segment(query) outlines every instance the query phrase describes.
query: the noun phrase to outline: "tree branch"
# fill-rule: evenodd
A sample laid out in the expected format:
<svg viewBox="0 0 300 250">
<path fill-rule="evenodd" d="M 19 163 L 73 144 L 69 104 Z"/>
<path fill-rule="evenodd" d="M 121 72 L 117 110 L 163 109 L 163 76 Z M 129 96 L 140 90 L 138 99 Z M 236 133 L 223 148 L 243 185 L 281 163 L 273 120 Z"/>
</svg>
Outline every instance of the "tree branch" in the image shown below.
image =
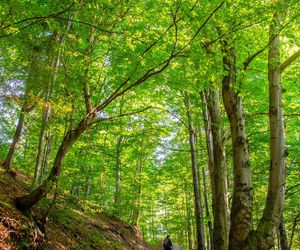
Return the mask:
<svg viewBox="0 0 300 250">
<path fill-rule="evenodd" d="M 104 118 L 100 118 L 94 121 L 89 124 L 90 125 L 100 122 L 110 120 L 116 119 L 121 117 L 125 117 L 141 113 L 149 109 L 154 108 L 151 106 L 149 106 L 140 110 L 131 112 L 125 113 L 118 115 Z"/>
<path fill-rule="evenodd" d="M 295 19 L 298 17 L 299 17 L 299 15 L 295 15 L 291 20 L 281 27 L 277 35 L 276 33 L 263 48 L 252 55 L 246 59 L 243 63 L 244 67 L 243 68 L 244 71 L 246 71 L 250 63 L 259 55 L 266 50 L 269 46 L 280 33 Z M 290 62 L 290 63 L 295 60 L 295 59 Z M 300 49 L 298 52 L 300 53 Z M 300 55 L 299 53 L 298 58 Z M 279 68 L 281 66 L 280 64 Z M 282 68 L 281 72 L 283 70 Z M 280 71 L 280 68 L 279 69 Z"/>
<path fill-rule="evenodd" d="M 52 13 L 46 16 L 39 16 L 26 18 L 16 22 L 12 24 L 7 25 L 2 28 L 2 30 L 4 30 L 12 26 L 22 23 L 32 20 L 36 20 L 22 27 L 17 30 L 10 33 L 6 34 L 0 36 L 0 39 L 6 37 L 10 36 L 23 30 L 32 26 L 33 25 L 38 23 L 44 20 L 59 17 L 57 16 L 61 15 L 69 10 L 74 4 L 72 4 L 65 9 L 55 13 Z"/>
<path fill-rule="evenodd" d="M 300 48 L 299 50 L 295 52 L 295 53 L 290 56 L 283 62 L 278 66 L 279 71 L 282 72 L 284 70 L 290 65 L 297 59 L 298 59 L 299 56 L 300 58 Z"/>
</svg>

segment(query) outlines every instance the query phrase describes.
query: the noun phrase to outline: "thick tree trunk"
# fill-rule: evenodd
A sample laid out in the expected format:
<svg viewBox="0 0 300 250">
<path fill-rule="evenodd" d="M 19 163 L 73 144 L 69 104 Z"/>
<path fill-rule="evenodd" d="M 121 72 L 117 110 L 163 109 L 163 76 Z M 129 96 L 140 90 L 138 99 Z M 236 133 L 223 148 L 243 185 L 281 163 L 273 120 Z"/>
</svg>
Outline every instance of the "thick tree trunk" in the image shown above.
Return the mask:
<svg viewBox="0 0 300 250">
<path fill-rule="evenodd" d="M 194 197 L 195 213 L 196 221 L 197 249 L 200 250 L 204 250 L 205 248 L 205 242 L 204 227 L 203 216 L 202 201 L 200 189 L 199 177 L 199 173 L 197 160 L 196 137 L 195 131 L 194 131 L 193 127 L 191 114 L 189 101 L 186 92 L 185 94 L 184 101 L 186 108 L 186 112 L 188 121 L 189 133 L 189 139 L 191 155 L 191 161 L 193 181 Z"/>
<path fill-rule="evenodd" d="M 219 91 L 210 89 L 202 93 L 202 98 L 204 106 L 203 112 L 206 132 L 206 136 L 209 168 L 211 172 L 212 186 L 213 190 L 212 194 L 213 194 L 212 200 L 214 219 L 214 232 L 213 241 L 216 249 L 224 250 L 228 250 L 228 234 L 229 228 L 228 221 L 228 207 L 227 188 L 226 165 L 226 161 L 224 145 L 224 137 L 222 134 L 222 130 L 220 126 L 220 116 L 219 112 L 220 108 L 219 103 Z"/>
<path fill-rule="evenodd" d="M 269 181 L 267 198 L 263 216 L 257 228 L 257 240 L 259 249 L 269 249 L 273 246 L 276 232 L 279 226 L 284 203 L 285 191 L 285 159 L 287 154 L 285 144 L 283 113 L 282 102 L 282 91 L 280 71 L 279 69 L 280 61 L 279 35 L 280 25 L 279 16 L 275 14 L 270 27 L 270 46 L 268 54 L 268 69 L 269 91 L 269 113 L 270 135 L 270 158 Z"/>
<path fill-rule="evenodd" d="M 233 157 L 234 186 L 230 220 L 231 224 L 229 238 L 229 249 L 235 250 L 238 249 L 245 249 L 247 244 L 246 240 L 252 228 L 252 213 L 253 193 L 251 169 L 249 160 L 248 143 L 246 135 L 245 121 L 244 117 L 241 97 L 238 90 L 239 86 L 236 85 L 236 55 L 234 46 L 229 45 L 226 41 L 223 41 L 222 47 L 223 57 L 223 66 L 226 73 L 222 82 L 222 92 L 224 105 L 230 124 L 232 145 Z"/>
</svg>

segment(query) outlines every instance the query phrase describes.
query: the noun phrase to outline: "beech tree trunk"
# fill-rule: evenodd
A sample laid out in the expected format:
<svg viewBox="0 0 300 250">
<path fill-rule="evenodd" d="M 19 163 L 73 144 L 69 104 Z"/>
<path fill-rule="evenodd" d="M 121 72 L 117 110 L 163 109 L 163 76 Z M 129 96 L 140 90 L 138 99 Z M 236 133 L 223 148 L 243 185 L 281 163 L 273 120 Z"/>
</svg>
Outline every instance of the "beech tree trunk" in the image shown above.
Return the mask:
<svg viewBox="0 0 300 250">
<path fill-rule="evenodd" d="M 116 213 L 119 214 L 120 208 L 121 182 L 121 158 L 122 144 L 124 137 L 122 134 L 122 120 L 120 120 L 119 125 L 119 130 L 116 132 L 119 134 L 117 138 L 116 152 L 115 165 L 115 189 L 114 200 Z M 124 99 L 122 98 L 121 97 L 119 115 L 121 116 L 123 112 L 122 111 L 124 103 Z"/>
<path fill-rule="evenodd" d="M 53 49 L 53 45 L 55 42 L 59 42 L 59 47 L 57 53 L 54 57 L 49 54 L 50 61 L 49 59 L 50 68 L 55 70 L 52 72 L 53 76 L 49 78 L 48 82 L 45 88 L 45 105 L 42 118 L 40 134 L 36 159 L 36 163 L 34 176 L 32 186 L 34 187 L 38 184 L 40 184 L 39 181 L 42 177 L 40 177 L 42 171 L 41 168 L 41 163 L 43 152 L 43 147 L 47 147 L 44 145 L 45 135 L 49 121 L 51 111 L 50 100 L 52 92 L 53 85 L 56 83 L 57 73 L 60 62 L 61 53 L 64 47 L 65 41 L 65 35 L 60 37 L 58 34 L 54 34 L 50 42 L 50 46 L 49 50 L 52 51 Z M 68 32 L 72 23 L 68 20 L 66 30 Z"/>
<path fill-rule="evenodd" d="M 41 184 L 47 174 L 47 170 L 49 163 L 50 156 L 52 145 L 52 136 L 50 132 L 48 131 L 46 134 L 46 138 L 44 150 L 43 154 L 43 158 L 41 168 L 41 172 L 39 176 L 39 181 L 38 179 L 39 184 Z"/>
<path fill-rule="evenodd" d="M 21 136 L 24 124 L 25 118 L 26 113 L 30 112 L 36 106 L 34 105 L 30 106 L 29 108 L 30 103 L 29 102 L 28 97 L 30 90 L 31 84 L 36 80 L 37 68 L 37 56 L 35 52 L 33 50 L 29 74 L 25 83 L 25 87 L 23 101 L 22 106 L 20 111 L 17 125 L 15 133 L 11 144 L 7 155 L 2 165 L 7 172 L 10 168 L 12 164 L 16 148 Z"/>
<path fill-rule="evenodd" d="M 279 226 L 280 243 L 280 250 L 289 250 L 288 241 L 287 233 L 286 230 L 284 220 L 282 216 L 281 221 L 281 222 Z"/>
<path fill-rule="evenodd" d="M 2 165 L 7 172 L 10 168 L 12 164 L 13 158 L 17 144 L 20 139 L 24 123 L 25 118 L 26 106 L 28 106 L 24 103 L 22 106 L 19 116 L 17 127 L 11 144 L 9 150 L 9 151 Z"/>
<path fill-rule="evenodd" d="M 208 162 L 211 175 L 213 193 L 212 203 L 214 218 L 214 229 L 213 242 L 215 249 L 226 250 L 228 249 L 228 235 L 229 229 L 227 188 L 226 165 L 226 161 L 224 145 L 224 137 L 222 134 L 222 130 L 220 126 L 220 116 L 219 112 L 220 108 L 219 103 L 219 92 L 216 90 L 210 89 L 202 93 L 202 98 L 205 109 L 203 111 L 206 133 L 206 137 L 208 157 Z"/>
<path fill-rule="evenodd" d="M 270 165 L 269 172 L 268 193 L 263 216 L 257 228 L 257 236 L 258 248 L 264 250 L 273 247 L 276 232 L 280 224 L 285 194 L 285 159 L 287 154 L 285 144 L 284 127 L 282 101 L 282 96 L 281 73 L 279 68 L 280 64 L 279 32 L 280 28 L 280 23 L 279 16 L 275 14 L 270 27 L 270 47 L 268 53 L 268 70 L 269 92 L 269 113 L 270 135 Z"/>
<path fill-rule="evenodd" d="M 142 171 L 142 153 L 140 153 L 136 163 L 136 169 L 134 183 L 134 196 L 132 216 L 131 221 L 134 226 L 138 225 L 138 223 L 140 215 L 140 199 L 141 195 Z"/>
<path fill-rule="evenodd" d="M 292 249 L 293 240 L 293 236 L 294 237 L 297 225 L 300 220 L 300 212 L 298 212 L 298 213 L 294 219 L 294 221 L 291 234 L 290 239 L 289 246 L 289 250 Z"/>
<path fill-rule="evenodd" d="M 38 149 L 36 159 L 36 163 L 33 181 L 32 186 L 35 187 L 37 183 L 38 185 L 38 180 L 40 179 L 41 171 L 41 162 L 43 151 L 43 147 L 44 143 L 45 135 L 46 128 L 49 120 L 50 114 L 50 105 L 49 103 L 51 87 L 50 84 L 52 83 L 48 83 L 46 89 L 45 106 L 42 119 L 41 128 L 39 138 Z"/>
<path fill-rule="evenodd" d="M 121 152 L 123 137 L 124 136 L 120 135 L 117 140 L 116 153 L 116 174 L 115 179 L 116 177 L 115 190 L 115 195 L 114 200 L 117 211 L 118 213 L 120 202 L 121 184 Z"/>
<path fill-rule="evenodd" d="M 197 160 L 196 137 L 195 130 L 194 132 L 192 121 L 190 106 L 187 94 L 185 92 L 184 100 L 188 122 L 189 134 L 189 139 L 191 155 L 191 161 L 193 181 L 194 199 L 195 210 L 196 224 L 197 246 L 197 250 L 205 250 L 205 240 L 204 227 L 203 216 L 202 201 L 200 189 L 199 177 L 199 173 Z"/>
<path fill-rule="evenodd" d="M 246 241 L 249 233 L 252 229 L 252 219 L 253 193 L 251 169 L 250 165 L 248 147 L 248 141 L 246 135 L 245 121 L 242 104 L 242 99 L 239 93 L 239 87 L 236 83 L 236 54 L 234 45 L 229 45 L 226 40 L 222 42 L 223 64 L 225 75 L 222 81 L 222 92 L 224 105 L 230 124 L 233 158 L 233 163 L 234 185 L 233 196 L 230 219 L 229 248 L 233 250 L 239 249 L 245 249 L 247 245 Z"/>
<path fill-rule="evenodd" d="M 186 226 L 189 250 L 193 250 L 193 238 L 192 229 L 191 218 L 192 214 L 191 209 L 189 203 L 190 198 L 190 194 L 188 189 L 187 180 L 185 183 L 185 194 L 186 212 Z"/>
<path fill-rule="evenodd" d="M 209 206 L 207 194 L 207 190 L 206 177 L 205 168 L 202 168 L 203 181 L 204 195 L 204 200 L 205 210 L 206 216 L 208 220 L 207 222 L 209 234 L 209 238 L 207 246 L 208 249 L 213 250 L 215 249 L 215 245 L 213 233 L 213 226 L 211 220 L 211 218 L 209 210 Z"/>
</svg>

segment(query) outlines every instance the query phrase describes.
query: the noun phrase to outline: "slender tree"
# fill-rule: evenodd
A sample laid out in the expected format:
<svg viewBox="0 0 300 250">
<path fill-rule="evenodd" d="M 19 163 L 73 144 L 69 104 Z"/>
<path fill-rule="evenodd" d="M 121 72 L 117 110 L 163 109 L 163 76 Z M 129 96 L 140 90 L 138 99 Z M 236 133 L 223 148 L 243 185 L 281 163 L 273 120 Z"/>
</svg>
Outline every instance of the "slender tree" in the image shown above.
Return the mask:
<svg viewBox="0 0 300 250">
<path fill-rule="evenodd" d="M 196 138 L 197 138 L 196 133 L 193 126 L 190 106 L 190 102 L 188 98 L 188 94 L 186 92 L 182 95 L 184 95 L 184 103 L 186 108 L 186 112 L 188 124 L 189 140 L 191 156 L 191 162 L 193 181 L 194 199 L 195 211 L 196 223 L 197 249 L 205 250 L 205 241 L 204 228 L 203 215 L 202 200 L 200 188 L 200 179 L 197 159 Z"/>
</svg>

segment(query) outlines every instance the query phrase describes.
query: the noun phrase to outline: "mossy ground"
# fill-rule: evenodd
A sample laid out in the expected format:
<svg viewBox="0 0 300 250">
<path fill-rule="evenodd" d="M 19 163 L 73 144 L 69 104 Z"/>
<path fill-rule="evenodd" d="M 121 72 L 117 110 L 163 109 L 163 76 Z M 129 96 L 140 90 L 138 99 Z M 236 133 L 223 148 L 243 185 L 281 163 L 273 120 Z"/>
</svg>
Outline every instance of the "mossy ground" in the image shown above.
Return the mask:
<svg viewBox="0 0 300 250">
<path fill-rule="evenodd" d="M 44 249 L 48 250 L 75 249 L 82 249 L 86 250 L 91 249 L 115 250 L 130 249 L 150 249 L 143 240 L 137 229 L 134 227 L 102 212 L 87 212 L 79 208 L 66 198 L 59 198 L 50 213 L 45 228 L 40 228 L 39 223 L 50 206 L 52 197 L 44 199 L 40 204 L 32 209 L 29 213 L 25 214 L 16 209 L 14 203 L 15 198 L 21 195 L 26 194 L 29 190 L 28 177 L 17 172 L 16 180 L 0 168 L 0 250 L 25 249 Z"/>
</svg>

